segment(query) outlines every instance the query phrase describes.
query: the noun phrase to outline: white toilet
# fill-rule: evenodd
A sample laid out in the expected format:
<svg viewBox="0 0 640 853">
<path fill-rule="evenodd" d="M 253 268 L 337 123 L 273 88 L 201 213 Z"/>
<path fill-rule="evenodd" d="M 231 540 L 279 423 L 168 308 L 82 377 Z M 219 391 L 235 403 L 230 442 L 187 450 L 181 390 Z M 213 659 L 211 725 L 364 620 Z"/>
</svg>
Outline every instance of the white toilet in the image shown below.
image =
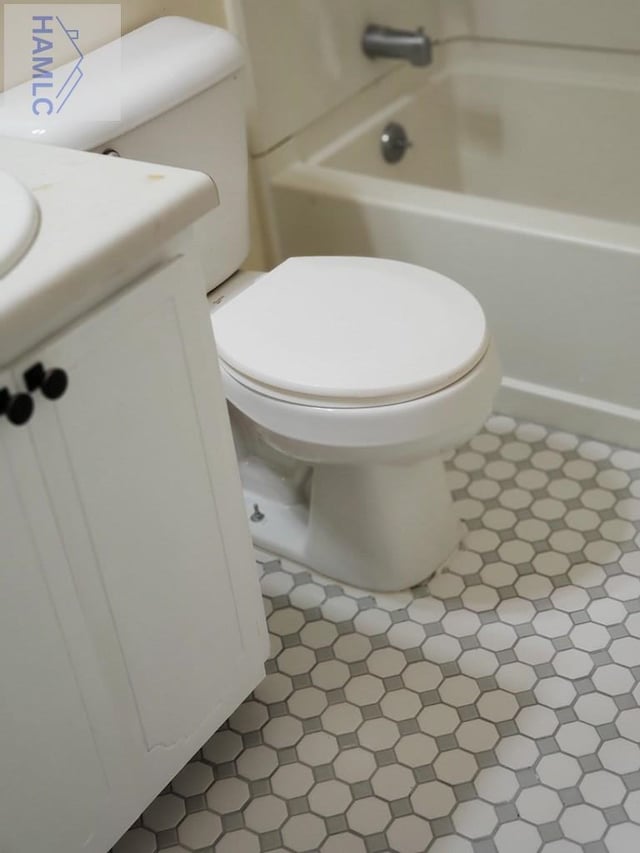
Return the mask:
<svg viewBox="0 0 640 853">
<path fill-rule="evenodd" d="M 230 410 L 254 543 L 278 555 L 289 557 L 343 582 L 373 590 L 398 590 L 414 585 L 438 571 L 459 542 L 461 531 L 446 481 L 442 454 L 471 438 L 489 414 L 500 380 L 500 366 L 480 305 L 462 286 L 434 272 L 398 261 L 342 257 L 291 258 L 267 274 L 235 273 L 247 255 L 247 163 L 240 72 L 243 56 L 235 40 L 224 31 L 181 18 L 163 18 L 123 38 L 124 105 L 121 123 L 70 124 L 61 119 L 36 127 L 21 113 L 0 117 L 0 133 L 206 171 L 218 185 L 222 205 L 199 223 L 199 239 L 223 379 Z M 105 125 L 116 132 L 105 138 Z"/>
</svg>

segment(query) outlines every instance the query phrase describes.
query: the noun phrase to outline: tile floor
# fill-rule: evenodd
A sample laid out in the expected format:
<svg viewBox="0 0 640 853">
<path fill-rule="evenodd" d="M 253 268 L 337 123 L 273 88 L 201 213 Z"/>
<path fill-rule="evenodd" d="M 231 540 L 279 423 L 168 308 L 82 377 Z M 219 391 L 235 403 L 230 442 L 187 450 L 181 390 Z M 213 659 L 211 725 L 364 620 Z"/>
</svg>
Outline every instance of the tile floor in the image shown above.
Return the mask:
<svg viewBox="0 0 640 853">
<path fill-rule="evenodd" d="M 273 647 L 267 678 L 118 843 L 114 853 L 308 851 L 363 853 L 378 851 L 446 853 L 637 853 L 640 845 L 640 455 L 496 415 L 481 434 L 449 460 L 450 484 L 469 533 L 445 572 L 430 583 L 400 594 L 375 595 L 343 586 L 296 566 L 267 560 L 260 570 Z"/>
</svg>

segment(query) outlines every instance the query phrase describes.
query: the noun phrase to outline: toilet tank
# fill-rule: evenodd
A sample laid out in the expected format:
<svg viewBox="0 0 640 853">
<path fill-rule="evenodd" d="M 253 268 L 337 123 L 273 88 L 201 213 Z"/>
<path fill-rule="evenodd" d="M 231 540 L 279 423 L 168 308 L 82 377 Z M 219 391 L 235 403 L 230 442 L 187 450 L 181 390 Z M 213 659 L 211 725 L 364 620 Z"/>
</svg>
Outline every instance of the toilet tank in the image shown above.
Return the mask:
<svg viewBox="0 0 640 853">
<path fill-rule="evenodd" d="M 203 171 L 211 176 L 218 188 L 220 205 L 195 224 L 196 234 L 204 267 L 208 290 L 215 288 L 239 268 L 249 251 L 248 188 L 248 165 L 242 80 L 243 53 L 239 43 L 225 30 L 184 18 L 171 16 L 158 19 L 121 38 L 121 118 L 116 121 L 81 121 L 65 118 L 62 113 L 52 119 L 31 116 L 29 83 L 16 88 L 7 102 L 10 106 L 0 111 L 0 135 L 104 153 L 109 152 L 127 158 Z M 15 94 L 24 88 L 24 110 Z M 113 80 L 107 80 L 95 85 L 114 86 Z"/>
</svg>

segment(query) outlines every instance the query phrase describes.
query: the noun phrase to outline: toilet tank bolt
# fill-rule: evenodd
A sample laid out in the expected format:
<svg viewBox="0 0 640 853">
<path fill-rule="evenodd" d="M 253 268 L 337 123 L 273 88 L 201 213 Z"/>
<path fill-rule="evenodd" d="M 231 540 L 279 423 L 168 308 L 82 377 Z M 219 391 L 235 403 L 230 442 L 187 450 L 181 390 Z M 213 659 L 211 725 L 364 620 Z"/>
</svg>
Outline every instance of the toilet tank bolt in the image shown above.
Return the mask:
<svg viewBox="0 0 640 853">
<path fill-rule="evenodd" d="M 258 504 L 254 504 L 253 509 L 253 513 L 250 517 L 250 522 L 260 522 L 265 519 L 265 515 L 261 511 Z"/>
</svg>

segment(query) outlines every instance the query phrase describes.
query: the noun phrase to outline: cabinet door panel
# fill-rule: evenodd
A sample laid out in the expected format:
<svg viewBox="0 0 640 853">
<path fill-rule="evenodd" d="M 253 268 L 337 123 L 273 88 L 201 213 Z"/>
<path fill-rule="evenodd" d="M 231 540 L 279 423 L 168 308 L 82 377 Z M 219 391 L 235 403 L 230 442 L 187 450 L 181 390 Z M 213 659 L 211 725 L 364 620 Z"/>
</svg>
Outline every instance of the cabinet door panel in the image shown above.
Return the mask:
<svg viewBox="0 0 640 853">
<path fill-rule="evenodd" d="M 100 831 L 111 800 L 107 772 L 97 749 L 92 728 L 57 607 L 58 585 L 65 566 L 60 543 L 50 539 L 51 549 L 41 554 L 42 537 L 31 529 L 34 521 L 42 528 L 50 527 L 51 519 L 46 517 L 46 496 L 28 464 L 21 464 L 32 451 L 27 430 L 18 431 L 0 418 L 0 521 L 3 533 L 0 572 L 0 850 L 15 853 L 40 850 L 67 851 L 94 850 L 95 834 Z"/>
<path fill-rule="evenodd" d="M 39 354 L 47 367 L 63 367 L 70 378 L 67 394 L 55 403 L 42 400 L 33 426 L 41 467 L 61 495 L 80 504 L 90 539 L 87 564 L 72 566 L 82 589 L 84 572 L 95 573 L 109 605 L 99 618 L 112 620 L 111 628 L 103 622 L 102 630 L 116 635 L 147 751 L 169 749 L 188 738 L 216 713 L 216 705 L 225 699 L 226 685 L 233 685 L 240 661 L 226 650 L 242 648 L 243 640 L 219 522 L 208 460 L 211 437 L 203 434 L 190 361 L 183 342 L 183 330 L 194 327 L 190 313 L 205 308 L 175 287 L 188 273 L 180 258 L 74 328 Z M 60 528 L 72 535 L 60 512 Z"/>
</svg>

